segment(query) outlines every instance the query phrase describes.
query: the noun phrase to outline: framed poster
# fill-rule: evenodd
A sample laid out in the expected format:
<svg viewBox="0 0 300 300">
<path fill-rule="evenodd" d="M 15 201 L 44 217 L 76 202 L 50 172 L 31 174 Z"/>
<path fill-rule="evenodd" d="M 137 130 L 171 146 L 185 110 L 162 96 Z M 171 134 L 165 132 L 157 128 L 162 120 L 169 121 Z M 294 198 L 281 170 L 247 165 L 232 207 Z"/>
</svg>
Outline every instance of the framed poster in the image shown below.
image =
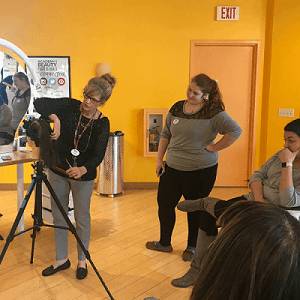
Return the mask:
<svg viewBox="0 0 300 300">
<path fill-rule="evenodd" d="M 70 56 L 29 56 L 29 60 L 31 64 L 31 66 L 37 77 L 42 91 L 43 97 L 58 98 L 71 96 L 70 75 Z M 30 78 L 30 71 L 29 74 Z"/>
</svg>

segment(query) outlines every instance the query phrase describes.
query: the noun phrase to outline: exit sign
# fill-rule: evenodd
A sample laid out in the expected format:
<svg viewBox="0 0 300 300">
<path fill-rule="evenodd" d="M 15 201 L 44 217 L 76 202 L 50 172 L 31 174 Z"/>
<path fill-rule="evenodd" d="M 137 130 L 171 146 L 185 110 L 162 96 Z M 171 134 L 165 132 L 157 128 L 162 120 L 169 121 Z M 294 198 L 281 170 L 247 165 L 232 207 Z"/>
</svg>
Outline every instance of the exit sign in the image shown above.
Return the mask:
<svg viewBox="0 0 300 300">
<path fill-rule="evenodd" d="M 217 15 L 216 19 L 218 20 L 227 21 L 235 20 L 239 20 L 239 6 L 217 6 Z"/>
</svg>

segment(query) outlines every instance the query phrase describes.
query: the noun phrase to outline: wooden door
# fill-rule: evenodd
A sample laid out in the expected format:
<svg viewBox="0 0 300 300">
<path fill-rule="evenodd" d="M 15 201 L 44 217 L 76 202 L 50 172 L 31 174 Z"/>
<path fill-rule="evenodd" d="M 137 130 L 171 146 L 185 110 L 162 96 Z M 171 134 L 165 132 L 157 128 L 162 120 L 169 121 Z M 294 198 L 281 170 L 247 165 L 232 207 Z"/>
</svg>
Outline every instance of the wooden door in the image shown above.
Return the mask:
<svg viewBox="0 0 300 300">
<path fill-rule="evenodd" d="M 191 47 L 190 78 L 199 73 L 204 73 L 217 81 L 221 91 L 226 110 L 239 124 L 243 131 L 241 137 L 230 147 L 219 152 L 219 166 L 216 186 L 247 186 L 247 181 L 252 170 L 253 138 L 255 94 L 257 59 L 257 52 L 258 44 L 251 42 L 230 42 L 226 43 L 222 42 L 211 43 L 196 41 L 192 41 Z"/>
</svg>

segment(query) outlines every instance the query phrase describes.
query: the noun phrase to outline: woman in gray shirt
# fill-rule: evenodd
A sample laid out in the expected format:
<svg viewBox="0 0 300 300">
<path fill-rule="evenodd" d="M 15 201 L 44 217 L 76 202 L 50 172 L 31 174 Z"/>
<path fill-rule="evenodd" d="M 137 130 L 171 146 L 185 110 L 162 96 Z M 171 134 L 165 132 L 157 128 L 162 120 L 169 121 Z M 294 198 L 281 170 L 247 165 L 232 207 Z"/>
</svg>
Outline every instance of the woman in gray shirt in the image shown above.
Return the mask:
<svg viewBox="0 0 300 300">
<path fill-rule="evenodd" d="M 171 239 L 172 233 L 175 223 L 175 208 L 182 195 L 186 199 L 195 199 L 208 196 L 212 189 L 216 178 L 219 151 L 230 146 L 241 135 L 241 128 L 226 112 L 218 86 L 216 81 L 204 74 L 200 74 L 192 78 L 187 91 L 187 99 L 175 103 L 168 113 L 166 123 L 161 135 L 157 156 L 156 173 L 160 178 L 157 197 L 160 226 L 160 241 L 148 241 L 145 246 L 151 250 L 166 252 L 172 252 Z M 214 226 L 214 218 L 200 211 L 188 213 L 188 238 L 187 247 L 183 254 L 183 260 L 191 260 L 195 249 L 197 238 L 199 217 L 206 225 L 205 232 L 210 236 L 215 236 L 217 233 Z M 224 136 L 217 143 L 213 143 L 218 133 Z M 163 158 L 166 152 L 166 162 L 164 165 Z"/>
</svg>

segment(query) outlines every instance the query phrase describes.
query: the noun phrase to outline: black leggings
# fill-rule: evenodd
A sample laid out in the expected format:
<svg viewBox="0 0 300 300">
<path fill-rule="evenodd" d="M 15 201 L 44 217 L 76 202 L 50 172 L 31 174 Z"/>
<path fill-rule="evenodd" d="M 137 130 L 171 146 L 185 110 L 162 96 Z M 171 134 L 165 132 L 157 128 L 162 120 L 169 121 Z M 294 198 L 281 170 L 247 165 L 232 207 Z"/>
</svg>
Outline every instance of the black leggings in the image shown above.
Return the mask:
<svg viewBox="0 0 300 300">
<path fill-rule="evenodd" d="M 207 197 L 210 193 L 215 182 L 217 170 L 217 165 L 208 168 L 192 171 L 180 171 L 167 166 L 164 173 L 160 178 L 157 197 L 158 205 L 158 212 L 160 224 L 160 244 L 167 246 L 171 244 L 171 238 L 176 219 L 175 208 L 182 195 L 185 199 L 194 200 L 200 198 Z M 188 224 L 188 246 L 196 247 L 199 224 L 199 219 L 201 222 L 201 226 L 205 228 L 209 235 L 216 235 L 215 231 L 215 218 L 204 212 L 198 211 L 187 214 Z"/>
<path fill-rule="evenodd" d="M 208 232 L 207 228 L 207 224 L 204 220 L 203 218 L 199 218 L 199 228 L 206 232 L 208 236 L 212 235 L 217 235 L 217 230 L 216 219 L 222 214 L 227 208 L 235 203 L 244 200 L 248 200 L 243 196 L 244 195 L 233 198 L 232 198 L 226 201 L 225 200 L 221 200 L 216 203 L 214 211 L 216 218 L 214 218 L 214 224 L 211 225 Z M 211 216 L 208 212 L 204 211 L 202 212 L 205 214 Z"/>
</svg>

